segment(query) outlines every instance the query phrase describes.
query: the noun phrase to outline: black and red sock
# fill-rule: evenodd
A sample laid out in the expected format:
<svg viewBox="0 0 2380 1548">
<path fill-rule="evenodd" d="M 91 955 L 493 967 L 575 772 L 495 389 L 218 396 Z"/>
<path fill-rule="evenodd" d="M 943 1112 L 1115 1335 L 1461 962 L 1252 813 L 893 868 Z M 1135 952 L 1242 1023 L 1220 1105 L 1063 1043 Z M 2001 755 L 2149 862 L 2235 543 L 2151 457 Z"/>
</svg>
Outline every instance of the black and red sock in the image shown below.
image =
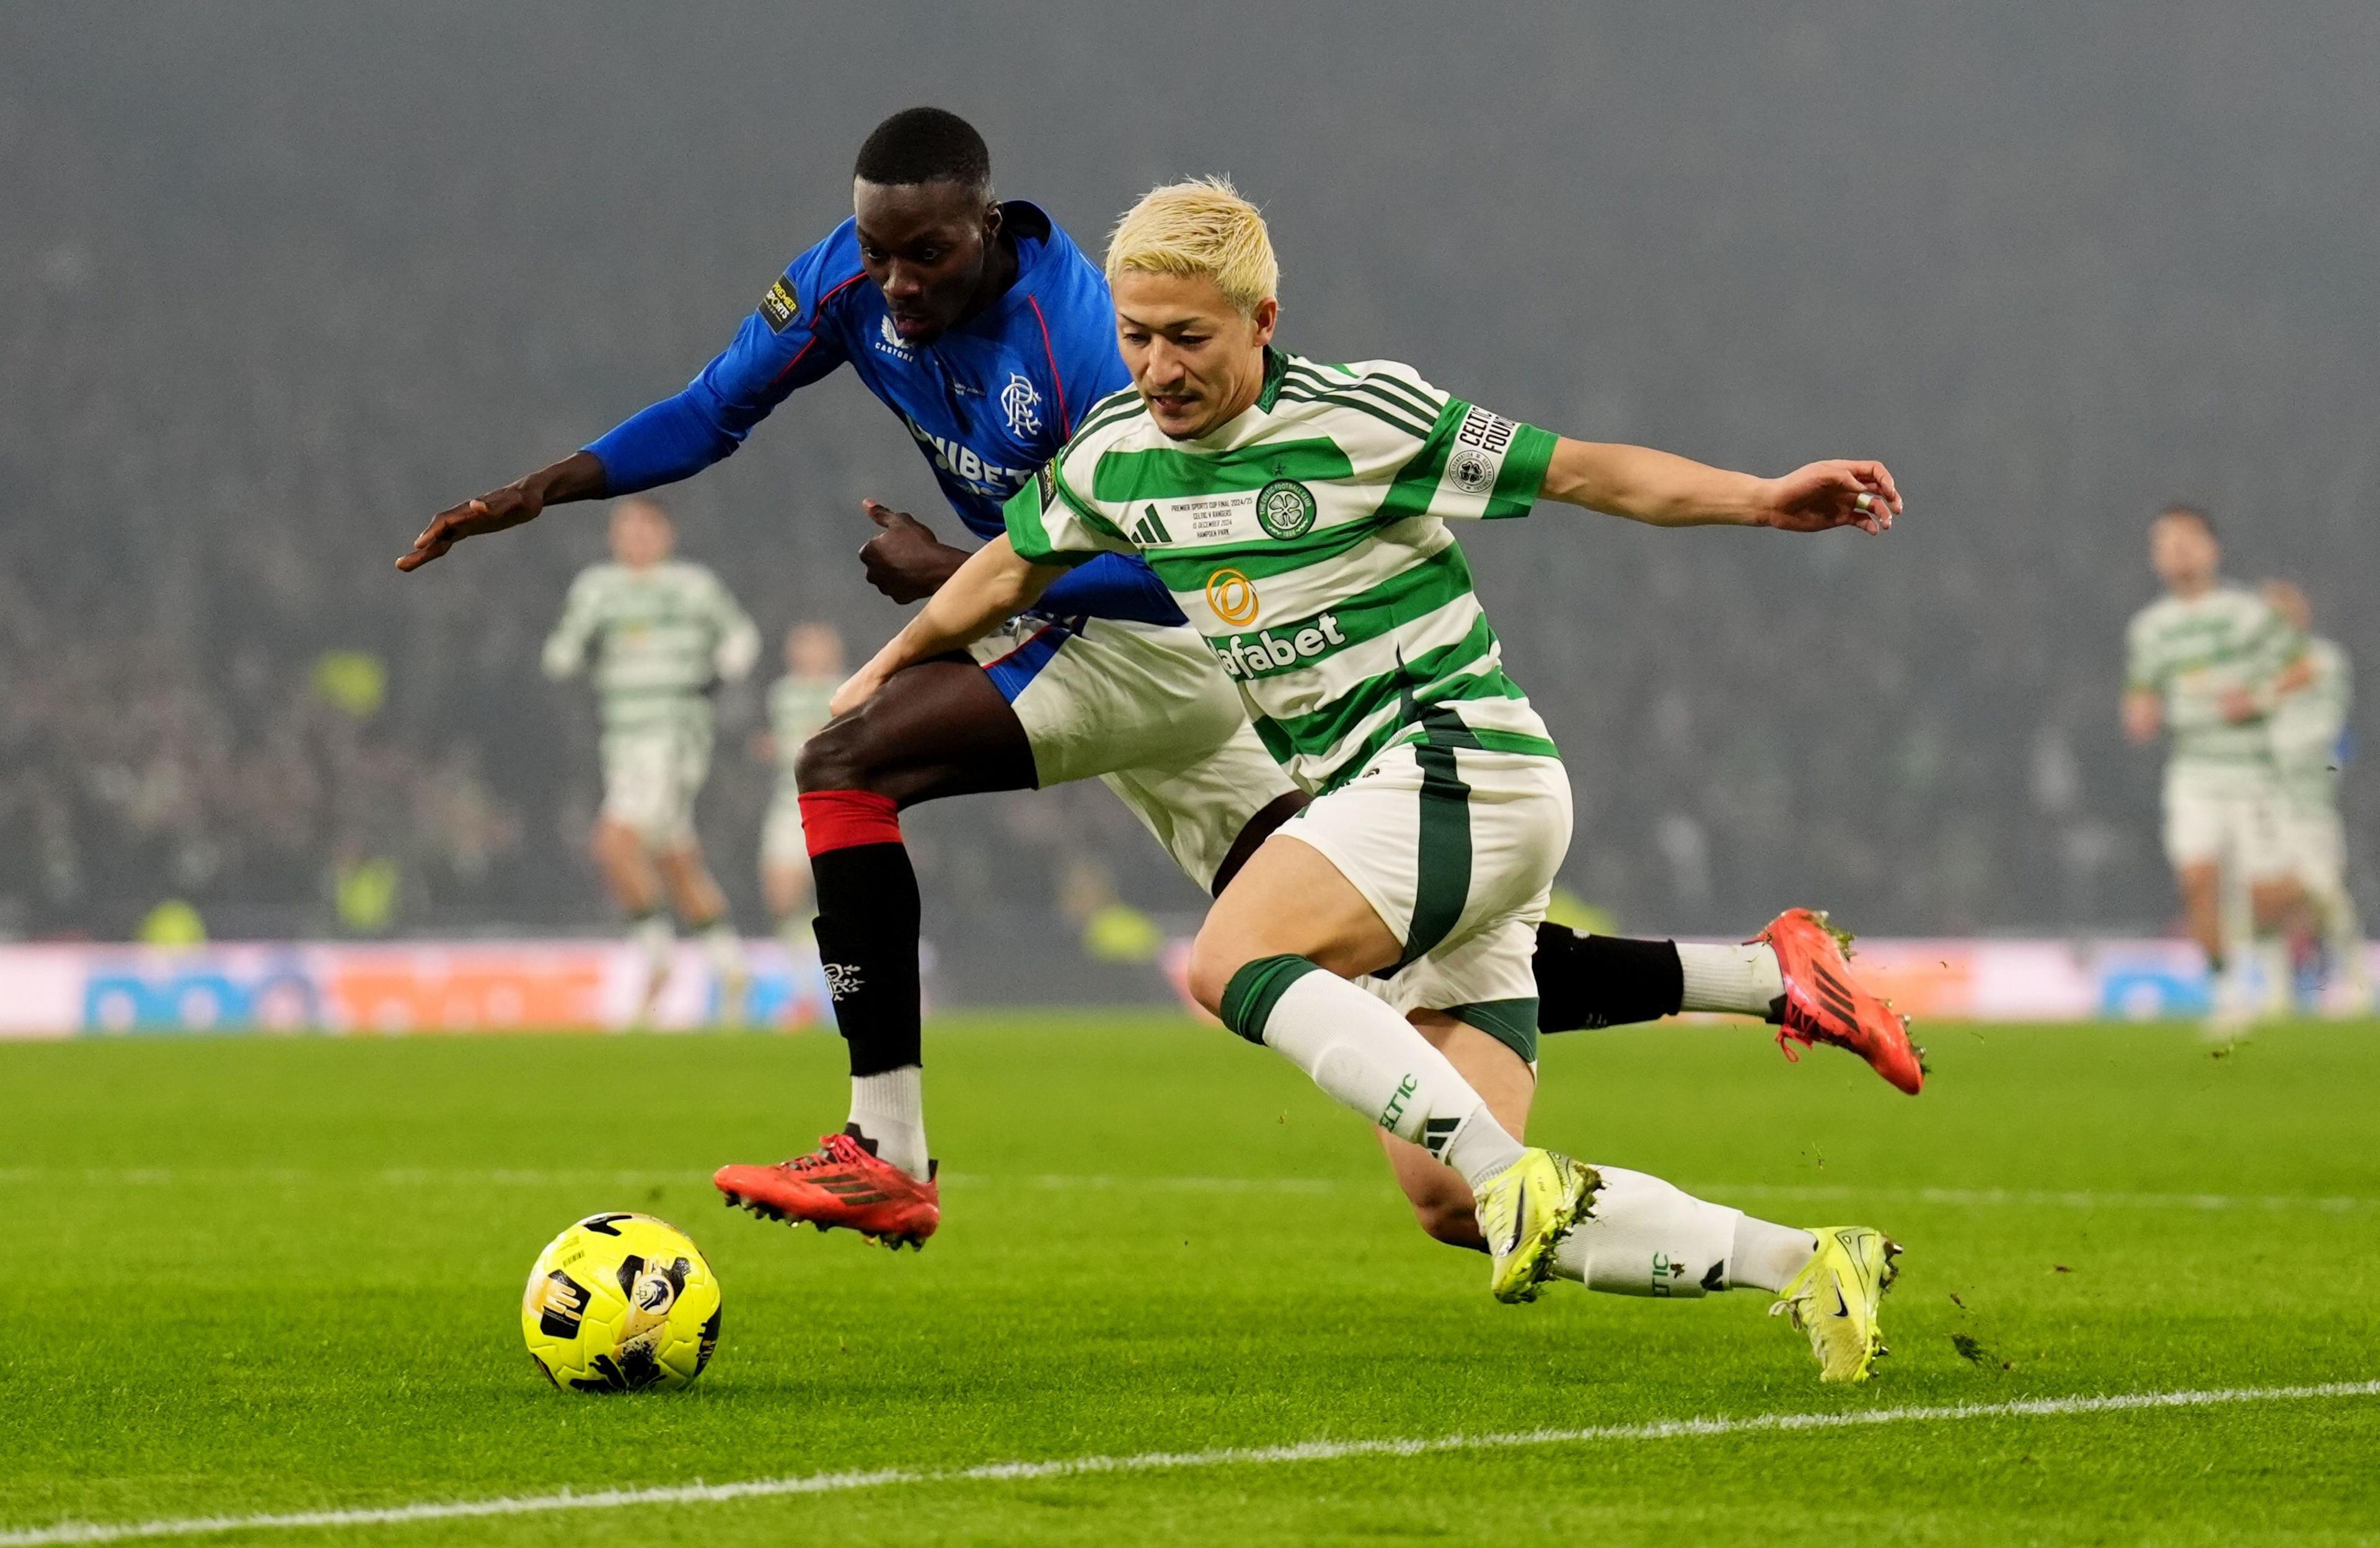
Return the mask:
<svg viewBox="0 0 2380 1548">
<path fill-rule="evenodd" d="M 896 805 L 891 797 L 859 791 L 803 792 L 799 799 L 807 846 L 811 858 L 817 912 L 814 931 L 840 1031 L 848 1046 L 851 1072 L 856 1079 L 921 1063 L 919 949 L 921 902 L 917 877 L 901 834 Z"/>
</svg>

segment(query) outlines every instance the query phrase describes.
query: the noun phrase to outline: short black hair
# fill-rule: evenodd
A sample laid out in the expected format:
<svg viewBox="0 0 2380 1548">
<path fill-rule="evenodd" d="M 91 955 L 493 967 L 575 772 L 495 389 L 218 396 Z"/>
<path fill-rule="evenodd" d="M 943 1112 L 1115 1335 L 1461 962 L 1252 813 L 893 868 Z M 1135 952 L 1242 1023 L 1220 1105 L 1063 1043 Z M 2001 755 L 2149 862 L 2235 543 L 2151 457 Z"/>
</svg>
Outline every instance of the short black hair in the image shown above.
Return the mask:
<svg viewBox="0 0 2380 1548">
<path fill-rule="evenodd" d="M 2195 520 L 2210 537 L 2216 535 L 2216 526 L 2210 515 L 2201 508 L 2185 502 L 2174 502 L 2164 506 L 2153 519 L 2153 523 L 2172 516 L 2180 516 Z"/>
<path fill-rule="evenodd" d="M 990 155 L 983 138 L 967 121 L 944 109 L 920 105 L 896 113 L 879 125 L 863 144 L 856 160 L 855 177 L 877 185 L 900 186 L 948 180 L 965 187 L 989 189 L 990 179 Z"/>
</svg>

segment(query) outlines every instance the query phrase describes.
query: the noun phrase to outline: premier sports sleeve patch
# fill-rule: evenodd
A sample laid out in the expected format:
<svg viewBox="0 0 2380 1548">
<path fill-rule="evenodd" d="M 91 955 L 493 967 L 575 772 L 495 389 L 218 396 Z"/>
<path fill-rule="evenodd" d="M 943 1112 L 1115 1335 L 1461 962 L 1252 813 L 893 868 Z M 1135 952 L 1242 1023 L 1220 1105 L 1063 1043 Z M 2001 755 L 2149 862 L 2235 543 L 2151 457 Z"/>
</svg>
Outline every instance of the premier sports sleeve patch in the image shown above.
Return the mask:
<svg viewBox="0 0 2380 1548">
<path fill-rule="evenodd" d="M 795 284 L 789 275 L 781 275 L 762 296 L 757 310 L 773 333 L 782 333 L 793 324 L 798 315 L 800 303 Z"/>
</svg>

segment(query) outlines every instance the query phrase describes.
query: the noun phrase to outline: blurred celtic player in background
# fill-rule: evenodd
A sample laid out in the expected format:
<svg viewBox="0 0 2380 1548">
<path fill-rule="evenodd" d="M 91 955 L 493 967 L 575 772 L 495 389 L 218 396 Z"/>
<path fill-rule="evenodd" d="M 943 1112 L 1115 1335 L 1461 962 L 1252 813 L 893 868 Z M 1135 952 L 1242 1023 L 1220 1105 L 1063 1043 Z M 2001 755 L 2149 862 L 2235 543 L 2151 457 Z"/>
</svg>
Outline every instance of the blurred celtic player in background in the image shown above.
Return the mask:
<svg viewBox="0 0 2380 1548">
<path fill-rule="evenodd" d="M 2362 925 L 2349 886 L 2345 833 L 2338 804 L 2339 774 L 2347 760 L 2352 688 L 2350 661 L 2338 642 L 2312 635 L 2312 605 L 2301 589 L 2288 581 L 2273 580 L 2260 587 L 2262 596 L 2305 640 L 2305 684 L 2282 696 L 2269 722 L 2278 789 L 2278 836 L 2325 954 L 2325 1009 L 2338 1014 L 2362 1015 L 2373 1010 L 2373 994 Z"/>
<path fill-rule="evenodd" d="M 666 904 L 702 939 L 719 979 L 721 1015 L 740 1016 L 747 974 L 726 901 L 706 867 L 693 823 L 694 803 L 708 772 L 713 732 L 711 693 L 722 680 L 741 679 L 753 666 L 760 643 L 754 625 L 711 570 L 671 558 L 674 526 L 663 508 L 650 499 L 629 498 L 613 504 L 608 531 L 613 561 L 587 568 L 572 583 L 560 621 L 543 647 L 543 669 L 556 681 L 575 675 L 594 646 L 593 681 L 601 710 L 604 800 L 593 830 L 592 850 L 647 964 L 638 1017 L 649 1017 L 667 980 L 674 935 Z"/>
<path fill-rule="evenodd" d="M 786 672 L 771 685 L 766 700 L 767 728 L 756 736 L 756 751 L 777 767 L 777 778 L 763 828 L 759 861 L 762 891 L 777 934 L 789 950 L 811 949 L 815 912 L 812 873 L 801 822 L 796 765 L 804 742 L 830 719 L 829 703 L 846 672 L 844 641 L 832 623 L 815 621 L 795 624 L 783 642 Z"/>
<path fill-rule="evenodd" d="M 976 552 L 834 699 L 838 714 L 856 712 L 901 674 L 981 639 L 1076 567 L 1113 553 L 1145 558 L 1239 691 L 1264 747 L 1311 800 L 1257 848 L 1212 906 L 1191 953 L 1191 993 L 1237 1034 L 1289 1058 L 1330 1096 L 1372 1121 L 1423 1227 L 1442 1241 L 1488 1252 L 1496 1299 L 1529 1301 L 1556 1276 L 1610 1292 L 1685 1299 L 1733 1288 L 1766 1289 L 1808 1336 L 1826 1380 L 1862 1381 L 1881 1347 L 1876 1318 L 1897 1248 L 1872 1227 L 1788 1228 L 1696 1198 L 1648 1174 L 1585 1164 L 1523 1142 L 1536 1077 L 1536 933 L 1572 834 L 1571 783 L 1545 725 L 1510 675 L 1448 520 L 1523 517 L 1541 497 L 1661 526 L 1732 525 L 1805 532 L 1888 526 L 1901 502 L 1880 463 L 1828 460 L 1765 480 L 1646 449 L 1565 439 L 1442 393 L 1402 364 L 1321 365 L 1274 348 L 1278 267 L 1261 214 L 1220 178 L 1159 187 L 1124 216 L 1106 255 L 1120 347 L 1134 387 L 1099 404 L 1059 455 L 1005 505 L 1006 534 Z"/>
<path fill-rule="evenodd" d="M 2301 899 L 2282 842 L 2271 718 L 2284 697 L 2305 682 L 2304 637 L 2272 604 L 2252 592 L 2220 580 L 2220 547 L 2210 517 L 2195 508 L 2175 504 L 2159 513 L 2151 525 L 2151 563 L 2168 594 L 2134 615 L 2128 628 L 2123 726 L 2130 738 L 2144 744 L 2163 731 L 2171 741 L 2163 794 L 2165 847 L 2183 900 L 2189 931 L 2205 954 L 2214 976 L 2213 1024 L 2225 1029 L 2286 1006 L 2289 978 L 2285 942 L 2280 933 Z M 2261 959 L 2252 979 L 2245 961 L 2252 949 Z"/>
</svg>

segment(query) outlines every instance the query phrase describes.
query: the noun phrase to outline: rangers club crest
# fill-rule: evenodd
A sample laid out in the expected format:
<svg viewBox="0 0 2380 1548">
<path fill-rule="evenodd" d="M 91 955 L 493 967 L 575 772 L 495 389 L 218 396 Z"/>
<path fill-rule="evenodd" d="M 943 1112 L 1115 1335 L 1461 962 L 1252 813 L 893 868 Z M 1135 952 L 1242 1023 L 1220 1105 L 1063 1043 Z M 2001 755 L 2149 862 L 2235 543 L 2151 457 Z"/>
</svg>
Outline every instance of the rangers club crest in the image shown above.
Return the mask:
<svg viewBox="0 0 2380 1548">
<path fill-rule="evenodd" d="M 1031 381 L 1022 374 L 1013 372 L 1007 384 L 1002 391 L 1000 402 L 1012 433 L 1020 438 L 1038 433 L 1040 427 L 1038 412 L 1042 398 Z"/>
</svg>

